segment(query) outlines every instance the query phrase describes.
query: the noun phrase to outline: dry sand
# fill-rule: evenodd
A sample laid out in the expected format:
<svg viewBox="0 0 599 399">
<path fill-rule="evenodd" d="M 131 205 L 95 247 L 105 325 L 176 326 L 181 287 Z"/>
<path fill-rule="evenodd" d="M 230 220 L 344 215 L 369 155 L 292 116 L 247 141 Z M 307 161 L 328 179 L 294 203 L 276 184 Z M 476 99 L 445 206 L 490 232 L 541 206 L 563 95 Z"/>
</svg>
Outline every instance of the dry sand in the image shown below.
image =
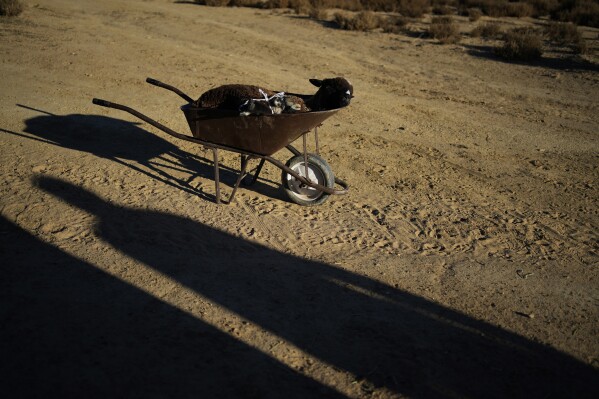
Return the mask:
<svg viewBox="0 0 599 399">
<path fill-rule="evenodd" d="M 599 376 L 598 305 L 599 74 L 597 64 L 553 57 L 532 65 L 507 63 L 493 57 L 486 43 L 471 38 L 458 45 L 441 46 L 424 37 L 340 31 L 292 14 L 245 8 L 212 8 L 164 0 L 29 0 L 22 16 L 0 20 L 0 144 L 2 236 L 1 335 L 3 386 L 16 397 L 40 396 L 75 397 L 555 397 L 597 397 Z M 123 112 L 91 105 L 95 96 L 130 106 L 187 135 L 179 96 L 143 82 L 147 76 L 169 83 L 196 97 L 209 88 L 226 83 L 248 83 L 300 93 L 313 93 L 308 77 L 347 76 L 355 86 L 355 101 L 320 128 L 321 153 L 337 174 L 351 185 L 350 193 L 313 208 L 288 203 L 279 187 L 280 170 L 270 166 L 256 186 L 240 189 L 232 205 L 215 205 L 211 153 L 198 145 L 177 140 Z M 227 194 L 240 156 L 228 152 L 222 156 Z M 584 30 L 596 48 L 597 29 Z M 282 150 L 276 157 L 284 162 L 290 155 Z"/>
</svg>

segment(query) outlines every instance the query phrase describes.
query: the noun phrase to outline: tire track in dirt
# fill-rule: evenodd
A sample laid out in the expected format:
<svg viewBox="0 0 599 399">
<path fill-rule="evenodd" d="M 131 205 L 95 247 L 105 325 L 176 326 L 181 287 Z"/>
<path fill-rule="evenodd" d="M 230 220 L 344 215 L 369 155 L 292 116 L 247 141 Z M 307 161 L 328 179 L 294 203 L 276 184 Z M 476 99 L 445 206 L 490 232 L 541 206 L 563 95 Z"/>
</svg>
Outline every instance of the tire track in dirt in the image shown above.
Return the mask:
<svg viewBox="0 0 599 399">
<path fill-rule="evenodd" d="M 236 201 L 240 206 L 244 214 L 253 223 L 249 223 L 261 230 L 258 236 L 266 238 L 267 243 L 280 252 L 287 253 L 294 253 L 295 247 L 294 240 L 289 231 L 292 231 L 291 226 L 288 226 L 283 217 L 275 223 L 263 216 L 270 214 L 276 206 L 265 201 L 260 201 L 258 197 L 253 197 L 248 201 L 245 194 L 241 194 Z M 250 237 L 254 235 L 253 229 L 249 231 Z"/>
<path fill-rule="evenodd" d="M 240 202 L 246 214 L 250 215 L 251 223 L 259 229 L 260 233 L 254 234 L 265 238 L 270 237 L 276 240 L 275 244 L 278 250 L 293 253 L 299 256 L 311 258 L 320 258 L 324 255 L 330 255 L 353 254 L 367 250 L 385 251 L 392 254 L 397 254 L 400 248 L 408 247 L 408 242 L 401 243 L 393 233 L 381 226 L 371 214 L 370 210 L 354 203 L 341 201 L 335 202 L 334 198 L 329 199 L 329 204 L 318 207 L 303 207 L 288 203 L 279 203 L 273 199 L 263 199 L 259 197 L 252 197 L 246 200 L 245 196 Z"/>
<path fill-rule="evenodd" d="M 461 183 L 467 188 L 470 195 L 480 196 L 483 201 L 478 201 L 478 205 L 473 205 L 472 200 L 459 204 L 460 213 L 468 215 L 463 221 L 470 224 L 470 238 L 462 243 L 455 242 L 451 248 L 460 252 L 477 249 L 476 247 L 494 247 L 496 251 L 490 250 L 492 255 L 496 254 L 501 247 L 506 247 L 511 251 L 519 252 L 526 255 L 550 258 L 552 253 L 559 252 L 564 245 L 568 246 L 568 250 L 574 253 L 579 262 L 588 263 L 597 255 L 597 248 L 592 246 L 592 232 L 578 225 L 574 226 L 563 219 L 557 220 L 549 215 L 530 210 L 531 205 L 513 195 L 493 197 L 497 204 L 485 205 L 488 200 L 481 193 L 495 191 L 500 184 L 499 192 L 514 194 L 509 188 L 501 185 L 499 181 L 490 178 L 481 173 L 469 169 L 448 160 L 438 151 L 428 151 L 413 145 L 401 144 L 412 152 L 433 162 L 441 168 L 451 170 L 455 173 L 464 174 L 474 182 L 470 183 L 462 179 Z M 448 198 L 459 197 L 459 193 L 454 193 L 450 188 L 444 188 L 444 192 L 438 195 L 431 195 L 429 199 L 434 201 L 435 208 L 439 209 L 439 216 L 458 211 L 457 206 L 448 205 Z M 428 237 L 435 238 L 434 226 L 427 222 L 417 222 L 420 218 L 416 215 L 414 226 L 422 225 Z M 437 223 L 441 222 L 441 228 L 450 236 L 455 236 L 455 231 L 441 218 L 436 218 Z M 475 185 L 484 184 L 488 189 L 474 190 Z M 438 243 L 447 249 L 449 243 L 442 240 Z M 556 230 L 571 232 L 573 234 L 563 234 Z M 572 236 L 576 231 L 582 239 Z M 461 233 L 462 239 L 468 238 Z M 459 223 L 452 227 L 457 227 Z"/>
</svg>

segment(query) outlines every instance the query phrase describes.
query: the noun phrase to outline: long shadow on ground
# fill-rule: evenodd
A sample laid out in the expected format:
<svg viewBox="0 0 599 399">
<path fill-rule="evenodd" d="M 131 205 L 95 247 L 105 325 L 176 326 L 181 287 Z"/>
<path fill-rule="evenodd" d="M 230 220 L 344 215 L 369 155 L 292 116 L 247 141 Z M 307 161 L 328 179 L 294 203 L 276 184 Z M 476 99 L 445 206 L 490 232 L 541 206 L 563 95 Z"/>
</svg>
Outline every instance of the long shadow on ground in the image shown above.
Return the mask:
<svg viewBox="0 0 599 399">
<path fill-rule="evenodd" d="M 461 45 L 467 49 L 468 54 L 475 57 L 487 59 L 508 64 L 514 64 L 525 65 L 543 68 L 548 68 L 558 70 L 569 70 L 590 71 L 595 72 L 599 71 L 599 65 L 593 63 L 585 60 L 569 56 L 559 57 L 549 57 L 545 56 L 535 60 L 522 61 L 506 59 L 495 54 L 495 47 L 488 45 L 469 45 L 463 44 Z"/>
<path fill-rule="evenodd" d="M 146 175 L 163 183 L 214 202 L 214 196 L 194 187 L 188 183 L 196 176 L 214 180 L 213 161 L 182 150 L 174 144 L 139 127 L 140 124 L 103 116 L 78 114 L 56 115 L 21 105 L 20 107 L 37 111 L 44 114 L 26 120 L 25 134 L 0 129 L 0 131 L 49 144 L 93 154 L 102 158 L 109 159 Z M 273 197 L 281 194 L 267 180 L 260 179 L 251 189 Z M 221 182 L 231 185 L 235 182 L 239 171 L 225 166 L 221 164 Z M 176 178 L 173 172 L 180 172 L 188 178 Z"/>
<path fill-rule="evenodd" d="M 0 282 L 0 320 L 2 324 L 0 332 L 0 373 L 4 392 L 14 398 L 46 397 L 69 398 L 277 398 L 285 391 L 287 397 L 343 397 L 337 393 L 290 369 L 268 356 L 178 309 L 98 269 L 92 264 L 74 257 L 36 238 L 0 216 L 2 275 Z"/>
<path fill-rule="evenodd" d="M 115 206 L 87 191 L 55 178 L 41 177 L 35 182 L 41 189 L 96 216 L 96 234 L 117 249 L 278 336 L 336 368 L 351 373 L 370 392 L 380 386 L 411 397 L 560 398 L 598 397 L 599 375 L 596 370 L 563 353 L 426 300 L 340 268 L 279 253 L 179 216 Z M 218 382 L 226 382 L 228 392 L 237 388 L 258 393 L 257 397 L 287 397 L 294 393 L 308 398 L 335 394 L 287 369 L 279 370 L 272 361 L 240 343 L 209 329 L 206 325 L 94 269 L 92 265 L 72 258 L 9 226 L 20 253 L 7 244 L 2 256 L 11 260 L 5 265 L 3 317 L 4 343 L 8 345 L 15 367 L 9 377 L 22 375 L 70 381 L 76 388 L 91 384 L 99 391 L 110 385 L 114 390 L 147 394 L 175 388 L 186 397 L 199 393 L 204 379 L 209 389 L 217 389 Z M 183 377 L 191 377 L 190 367 L 197 370 L 194 382 Z"/>
</svg>

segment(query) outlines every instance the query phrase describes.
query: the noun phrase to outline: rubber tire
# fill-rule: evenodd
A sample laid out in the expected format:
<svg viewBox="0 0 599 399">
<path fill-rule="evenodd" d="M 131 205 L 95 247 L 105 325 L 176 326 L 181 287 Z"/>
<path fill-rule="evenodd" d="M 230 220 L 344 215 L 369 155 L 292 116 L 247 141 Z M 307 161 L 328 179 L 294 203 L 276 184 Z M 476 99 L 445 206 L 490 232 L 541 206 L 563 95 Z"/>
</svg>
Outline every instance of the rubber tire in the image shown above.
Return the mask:
<svg viewBox="0 0 599 399">
<path fill-rule="evenodd" d="M 296 179 L 285 171 L 283 171 L 281 176 L 282 184 L 286 194 L 291 201 L 297 204 L 305 206 L 313 206 L 323 204 L 327 199 L 331 195 L 308 187 L 308 189 L 300 188 Z M 335 180 L 332 169 L 324 159 L 314 154 L 307 154 L 309 173 L 316 178 L 320 184 L 326 187 L 334 188 Z M 304 176 L 304 155 L 300 154 L 291 158 L 287 161 L 286 166 L 297 172 L 300 176 Z M 308 191 L 303 193 L 298 191 L 303 189 Z"/>
</svg>

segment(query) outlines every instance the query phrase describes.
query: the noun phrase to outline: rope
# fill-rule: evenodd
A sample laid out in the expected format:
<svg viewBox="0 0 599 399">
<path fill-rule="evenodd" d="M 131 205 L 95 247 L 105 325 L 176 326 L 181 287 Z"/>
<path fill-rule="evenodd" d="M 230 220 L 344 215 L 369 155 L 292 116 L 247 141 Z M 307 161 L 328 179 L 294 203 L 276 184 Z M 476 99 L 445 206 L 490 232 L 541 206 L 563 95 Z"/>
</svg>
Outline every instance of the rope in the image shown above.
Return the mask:
<svg viewBox="0 0 599 399">
<path fill-rule="evenodd" d="M 270 101 L 275 98 L 278 97 L 284 102 L 284 98 L 285 92 L 281 92 L 277 93 L 270 97 L 261 89 L 259 89 L 260 94 L 264 97 L 263 98 L 251 99 L 246 100 L 243 104 L 240 105 L 240 108 L 245 106 L 251 101 L 266 101 L 269 105 L 270 111 L 271 109 L 271 114 L 275 114 L 274 113 L 273 107 L 270 105 Z"/>
</svg>

